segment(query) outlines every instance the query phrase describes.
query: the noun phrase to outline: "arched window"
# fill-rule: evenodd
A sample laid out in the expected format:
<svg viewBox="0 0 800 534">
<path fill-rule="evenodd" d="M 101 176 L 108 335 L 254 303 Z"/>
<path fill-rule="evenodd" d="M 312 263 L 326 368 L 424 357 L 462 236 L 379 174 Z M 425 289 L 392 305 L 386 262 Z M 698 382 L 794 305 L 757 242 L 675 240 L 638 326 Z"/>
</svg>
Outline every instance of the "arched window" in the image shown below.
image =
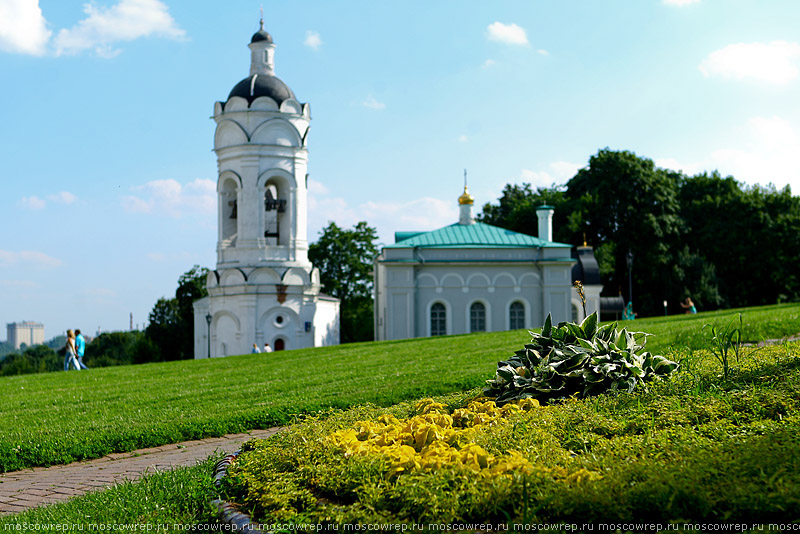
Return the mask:
<svg viewBox="0 0 800 534">
<path fill-rule="evenodd" d="M 572 307 L 572 322 L 577 323 L 581 322 L 580 321 L 580 317 L 579 312 L 580 314 L 578 307 L 573 302 Z"/>
<path fill-rule="evenodd" d="M 276 338 L 274 342 L 274 350 L 276 351 L 280 351 L 285 350 L 285 340 L 282 338 Z"/>
<path fill-rule="evenodd" d="M 519 301 L 514 301 L 509 308 L 509 326 L 512 330 L 525 328 L 525 308 L 523 303 Z"/>
<path fill-rule="evenodd" d="M 431 336 L 447 335 L 446 326 L 446 307 L 441 303 L 437 303 L 432 304 L 430 311 L 430 327 Z"/>
<path fill-rule="evenodd" d="M 265 209 L 264 222 L 265 227 L 264 232 L 264 236 L 267 240 L 267 245 L 286 245 L 286 227 L 287 220 L 285 216 L 287 205 L 285 187 L 274 178 L 267 182 L 264 195 L 264 205 Z"/>
<path fill-rule="evenodd" d="M 474 302 L 470 307 L 470 332 L 481 332 L 486 331 L 486 309 L 484 304 L 480 302 Z"/>
<path fill-rule="evenodd" d="M 238 215 L 237 194 L 238 190 L 236 182 L 229 178 L 224 181 L 221 193 L 219 194 L 220 205 L 219 209 L 222 217 L 220 223 L 222 240 L 230 244 L 235 245 L 237 234 L 237 223 Z"/>
</svg>

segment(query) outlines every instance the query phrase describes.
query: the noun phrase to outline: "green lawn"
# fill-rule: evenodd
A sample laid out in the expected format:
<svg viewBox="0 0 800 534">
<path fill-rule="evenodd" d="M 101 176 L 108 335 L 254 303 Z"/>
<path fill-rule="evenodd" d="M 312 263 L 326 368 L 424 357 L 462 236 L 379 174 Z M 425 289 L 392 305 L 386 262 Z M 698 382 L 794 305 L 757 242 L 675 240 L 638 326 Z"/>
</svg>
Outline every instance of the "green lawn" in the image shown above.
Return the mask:
<svg viewBox="0 0 800 534">
<path fill-rule="evenodd" d="M 217 511 L 210 502 L 218 496 L 212 475 L 215 461 L 220 458 L 211 458 L 195 466 L 151 474 L 135 482 L 126 481 L 110 489 L 86 494 L 61 503 L 31 509 L 22 513 L 0 517 L 0 530 L 11 532 L 22 530 L 45 530 L 103 532 L 112 532 L 115 525 L 118 530 L 123 525 L 126 532 L 184 532 L 191 529 L 208 531 L 208 528 L 193 529 L 189 528 L 202 523 L 204 527 L 217 522 Z M 88 525 L 95 525 L 92 530 Z"/>
<path fill-rule="evenodd" d="M 529 341 L 527 332 L 519 331 L 442 338 L 361 344 L 289 352 L 100 369 L 77 373 L 58 373 L 0 378 L 0 468 L 7 470 L 100 456 L 106 453 L 291 422 L 297 414 L 370 403 L 383 407 L 429 395 L 441 395 L 477 387 L 494 373 L 495 364 Z M 551 432 L 565 450 L 591 452 L 609 434 L 602 429 L 609 425 L 632 430 L 630 446 L 654 446 L 653 455 L 659 459 L 658 447 L 647 441 L 653 432 L 672 432 L 666 427 L 678 421 L 691 436 L 693 425 L 715 423 L 704 428 L 704 454 L 715 459 L 714 442 L 724 449 L 737 434 L 726 431 L 745 422 L 759 436 L 760 421 L 793 414 L 774 406 L 797 402 L 797 346 L 762 350 L 736 366 L 734 381 L 724 388 L 719 387 L 721 369 L 708 352 L 691 352 L 703 346 L 708 334 L 700 331 L 705 323 L 726 324 L 736 316 L 736 309 L 723 312 L 641 320 L 626 324 L 631 329 L 653 333 L 647 348 L 683 362 L 680 378 L 645 394 L 626 395 L 622 400 L 581 400 L 575 409 L 552 407 Z M 52 522 L 65 517 L 73 522 L 152 523 L 167 520 L 183 523 L 210 521 L 210 466 L 208 462 L 194 468 L 148 477 L 142 481 L 0 520 L 2 524 Z M 781 338 L 800 332 L 800 304 L 743 309 L 746 340 Z M 596 496 L 600 507 L 608 492 L 597 485 Z M 613 458 L 585 456 L 585 461 L 613 462 Z M 565 417 L 579 409 L 581 421 Z M 581 493 L 572 492 L 556 499 L 577 498 Z M 126 501 L 140 503 L 127 513 Z M 775 363 L 757 362 L 765 355 Z M 709 416 L 698 420 L 697 410 Z M 623 472 L 619 488 L 626 487 Z"/>
<path fill-rule="evenodd" d="M 507 332 L 360 344 L 277 353 L 247 355 L 208 360 L 185 361 L 0 378 L 0 471 L 10 471 L 28 467 L 64 463 L 147 447 L 234 432 L 286 424 L 297 414 L 369 403 L 385 406 L 427 395 L 438 395 L 477 387 L 493 375 L 496 363 L 530 340 L 526 331 Z M 680 346 L 698 347 L 704 334 L 699 331 L 706 322 L 727 323 L 736 313 L 734 311 L 633 321 L 631 327 L 656 334 L 647 344 L 652 352 L 673 352 Z M 744 318 L 749 339 L 778 338 L 800 332 L 800 304 L 744 309 Z"/>
</svg>

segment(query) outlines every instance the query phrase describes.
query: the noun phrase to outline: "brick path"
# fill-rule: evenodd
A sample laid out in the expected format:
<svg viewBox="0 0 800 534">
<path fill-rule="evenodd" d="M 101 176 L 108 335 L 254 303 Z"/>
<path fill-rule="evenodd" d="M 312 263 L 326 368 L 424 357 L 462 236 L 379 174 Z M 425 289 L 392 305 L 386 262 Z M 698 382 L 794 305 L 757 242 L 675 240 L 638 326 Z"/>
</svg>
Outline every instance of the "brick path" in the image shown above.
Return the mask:
<svg viewBox="0 0 800 534">
<path fill-rule="evenodd" d="M 0 515 L 20 512 L 37 506 L 60 502 L 91 491 L 104 489 L 124 480 L 135 480 L 146 474 L 182 466 L 193 466 L 217 452 L 229 453 L 237 451 L 241 444 L 253 437 L 266 438 L 277 432 L 277 428 L 265 430 L 256 430 L 243 434 L 232 434 L 217 438 L 211 438 L 139 450 L 127 453 L 116 453 L 99 459 L 45 468 L 36 468 L 0 474 Z"/>
</svg>

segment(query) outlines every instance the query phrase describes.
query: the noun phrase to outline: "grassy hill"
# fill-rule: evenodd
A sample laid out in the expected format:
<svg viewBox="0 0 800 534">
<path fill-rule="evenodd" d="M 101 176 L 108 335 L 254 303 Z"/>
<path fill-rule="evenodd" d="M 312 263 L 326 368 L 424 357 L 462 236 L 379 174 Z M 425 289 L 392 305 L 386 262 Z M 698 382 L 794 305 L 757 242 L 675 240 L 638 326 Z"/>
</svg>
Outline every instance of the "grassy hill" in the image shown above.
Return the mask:
<svg viewBox="0 0 800 534">
<path fill-rule="evenodd" d="M 0 470 L 5 471 L 99 457 L 111 453 L 240 431 L 286 424 L 299 414 L 369 403 L 385 406 L 429 395 L 439 395 L 480 386 L 493 375 L 496 362 L 507 357 L 530 339 L 526 331 L 506 332 L 358 344 L 266 354 L 252 354 L 219 359 L 184 361 L 99 369 L 82 372 L 57 373 L 0 378 Z M 708 335 L 701 330 L 705 323 L 727 324 L 736 314 L 737 310 L 633 321 L 631 328 L 656 334 L 648 343 L 649 350 L 678 358 L 682 351 L 702 348 Z M 753 341 L 783 337 L 800 332 L 800 304 L 743 309 L 746 339 Z"/>
</svg>

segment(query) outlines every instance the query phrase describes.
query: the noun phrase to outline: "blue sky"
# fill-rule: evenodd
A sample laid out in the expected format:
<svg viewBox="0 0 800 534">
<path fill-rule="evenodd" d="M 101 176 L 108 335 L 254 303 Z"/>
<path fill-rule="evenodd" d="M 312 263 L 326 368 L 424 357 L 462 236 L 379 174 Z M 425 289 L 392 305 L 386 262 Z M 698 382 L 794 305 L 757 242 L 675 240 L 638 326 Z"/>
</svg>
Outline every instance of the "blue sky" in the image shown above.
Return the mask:
<svg viewBox="0 0 800 534">
<path fill-rule="evenodd" d="M 486 1 L 458 0 L 387 2 L 310 0 L 303 2 L 264 2 L 265 27 L 276 41 L 276 72 L 313 111 L 309 148 L 311 242 L 330 219 L 346 227 L 365 219 L 388 245 L 396 230 L 430 230 L 455 222 L 465 167 L 477 206 L 496 200 L 505 183 L 563 184 L 602 147 L 631 150 L 664 166 L 691 173 L 717 169 L 747 183 L 773 183 L 800 191 L 800 29 L 800 3 L 795 0 L 640 0 Z M 28 320 L 43 322 L 47 339 L 76 326 L 86 331 L 128 329 L 130 312 L 141 327 L 157 298 L 173 296 L 178 277 L 195 264 L 214 267 L 216 238 L 213 104 L 249 73 L 249 38 L 258 28 L 260 2 L 187 0 L 0 0 L 0 98 L 4 103 L 0 145 L 3 192 L 0 213 L 0 323 Z"/>
</svg>

